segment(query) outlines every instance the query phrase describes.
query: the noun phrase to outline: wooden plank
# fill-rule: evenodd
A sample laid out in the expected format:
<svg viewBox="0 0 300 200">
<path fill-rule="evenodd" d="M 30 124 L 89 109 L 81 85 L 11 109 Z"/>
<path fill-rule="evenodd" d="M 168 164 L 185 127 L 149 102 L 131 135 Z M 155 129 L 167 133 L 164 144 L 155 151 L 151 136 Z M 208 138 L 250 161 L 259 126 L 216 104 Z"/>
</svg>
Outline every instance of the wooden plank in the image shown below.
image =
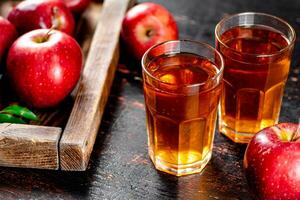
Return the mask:
<svg viewBox="0 0 300 200">
<path fill-rule="evenodd" d="M 78 171 L 82 171 L 86 169 L 95 140 L 104 109 L 110 90 L 119 57 L 119 50 L 118 43 L 122 20 L 131 0 L 106 0 L 103 5 L 98 24 L 93 38 L 91 47 L 87 58 L 85 67 L 79 85 L 71 115 L 62 136 L 60 143 L 60 165 L 62 170 Z"/>
<path fill-rule="evenodd" d="M 4 123 L 0 125 L 0 166 L 19 167 L 33 168 L 48 169 L 59 169 L 58 148 L 58 144 L 60 136 L 62 131 L 61 128 L 53 127 L 40 126 L 30 125 L 24 125 Z"/>
</svg>

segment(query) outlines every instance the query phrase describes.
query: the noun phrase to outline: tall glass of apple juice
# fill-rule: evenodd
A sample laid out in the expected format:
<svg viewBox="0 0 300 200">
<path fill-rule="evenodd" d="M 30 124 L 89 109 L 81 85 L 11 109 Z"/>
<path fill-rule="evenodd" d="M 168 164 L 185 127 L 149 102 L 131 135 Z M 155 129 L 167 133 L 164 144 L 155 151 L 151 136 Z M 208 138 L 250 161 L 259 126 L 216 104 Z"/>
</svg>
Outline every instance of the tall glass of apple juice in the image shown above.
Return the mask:
<svg viewBox="0 0 300 200">
<path fill-rule="evenodd" d="M 264 128 L 277 123 L 278 121 L 284 88 L 288 75 L 291 60 L 291 56 L 295 40 L 295 33 L 293 29 L 288 23 L 281 19 L 271 15 L 260 13 L 242 13 L 226 17 L 218 23 L 215 30 L 216 42 L 216 47 L 222 55 L 225 63 L 224 76 L 224 89 L 221 96 L 221 102 L 219 112 L 219 130 L 228 137 L 235 142 L 242 143 L 247 143 L 252 138 L 253 134 Z"/>
<path fill-rule="evenodd" d="M 192 41 L 183 40 L 181 41 L 169 41 L 155 46 L 149 49 L 144 55 L 142 61 L 144 85 L 144 93 L 146 108 L 148 140 L 148 149 L 150 157 L 157 169 L 178 176 L 200 172 L 204 168 L 211 158 L 215 126 L 217 107 L 221 93 L 223 68 L 223 61 L 222 57 L 215 49 L 208 45 L 203 43 Z"/>
</svg>

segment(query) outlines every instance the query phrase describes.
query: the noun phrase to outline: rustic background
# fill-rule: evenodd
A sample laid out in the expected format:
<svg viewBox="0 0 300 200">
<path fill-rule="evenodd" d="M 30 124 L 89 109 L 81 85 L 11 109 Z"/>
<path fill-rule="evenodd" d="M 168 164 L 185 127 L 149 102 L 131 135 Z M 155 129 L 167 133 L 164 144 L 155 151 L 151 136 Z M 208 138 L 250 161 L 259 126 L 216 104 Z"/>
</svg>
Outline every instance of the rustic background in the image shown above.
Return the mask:
<svg viewBox="0 0 300 200">
<path fill-rule="evenodd" d="M 202 174 L 195 175 L 178 178 L 156 171 L 148 158 L 146 142 L 145 117 L 140 74 L 140 65 L 129 58 L 123 50 L 122 64 L 119 66 L 108 103 L 87 172 L 66 172 L 24 169 L 0 168 L 0 199 L 7 199 L 21 198 L 46 199 L 54 198 L 59 199 L 252 199 L 242 172 L 242 160 L 245 146 L 234 144 L 224 137 L 216 133 L 213 156 L 211 161 Z M 283 18 L 293 25 L 299 36 L 300 18 L 300 1 L 294 0 L 287 1 L 281 0 L 250 0 L 244 1 L 228 0 L 224 1 L 216 0 L 174 0 L 170 1 L 164 0 L 155 0 L 154 2 L 160 3 L 169 9 L 174 15 L 180 29 L 180 38 L 185 38 L 204 41 L 214 46 L 214 28 L 217 22 L 226 14 L 248 11 L 266 12 Z M 284 96 L 280 121 L 290 121 L 297 122 L 300 115 L 300 74 L 300 57 L 299 40 L 297 40 L 293 62 Z"/>
</svg>

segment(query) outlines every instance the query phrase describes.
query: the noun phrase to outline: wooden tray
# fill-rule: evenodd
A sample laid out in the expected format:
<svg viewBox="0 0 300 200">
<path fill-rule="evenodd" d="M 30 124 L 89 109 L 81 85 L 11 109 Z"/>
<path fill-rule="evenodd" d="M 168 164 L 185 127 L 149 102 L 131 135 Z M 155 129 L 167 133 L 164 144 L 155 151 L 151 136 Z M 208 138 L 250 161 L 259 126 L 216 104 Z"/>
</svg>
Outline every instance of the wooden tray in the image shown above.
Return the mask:
<svg viewBox="0 0 300 200">
<path fill-rule="evenodd" d="M 119 57 L 119 37 L 122 20 L 128 7 L 133 3 L 129 0 L 106 0 L 102 3 L 95 3 L 94 1 L 78 20 L 76 38 L 83 50 L 85 57 L 85 64 L 80 81 L 72 93 L 59 107 L 49 110 L 35 110 L 41 120 L 38 124 L 23 125 L 6 123 L 0 124 L 0 166 L 48 169 L 58 169 L 72 171 L 82 171 L 86 169 L 88 164 L 89 159 L 96 137 L 105 105 L 107 101 Z M 9 90 L 5 87 L 7 83 L 1 79 L 0 88 L 0 105 L 5 105 L 12 101 Z M 13 2 L 2 2 L 0 5 L 0 11 L 2 16 L 6 16 L 7 12 L 11 9 Z"/>
</svg>

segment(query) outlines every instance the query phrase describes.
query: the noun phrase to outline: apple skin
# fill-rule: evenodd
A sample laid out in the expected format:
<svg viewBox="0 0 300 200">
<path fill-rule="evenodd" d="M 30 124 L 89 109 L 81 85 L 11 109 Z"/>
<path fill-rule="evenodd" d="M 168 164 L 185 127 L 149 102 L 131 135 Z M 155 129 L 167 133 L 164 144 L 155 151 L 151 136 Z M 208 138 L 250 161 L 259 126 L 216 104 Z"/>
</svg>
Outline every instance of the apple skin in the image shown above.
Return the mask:
<svg viewBox="0 0 300 200">
<path fill-rule="evenodd" d="M 9 51 L 7 61 L 7 73 L 12 86 L 16 91 L 17 95 L 26 103 L 31 106 L 37 108 L 46 108 L 55 106 L 61 102 L 73 89 L 80 77 L 83 58 L 81 49 L 77 42 L 70 36 L 62 32 L 55 30 L 51 30 L 49 34 L 49 29 L 37 29 L 23 35 L 14 42 Z M 48 34 L 48 39 L 46 36 Z"/>
<path fill-rule="evenodd" d="M 72 12 L 76 14 L 81 13 L 87 8 L 91 0 L 63 0 L 67 6 Z"/>
<path fill-rule="evenodd" d="M 126 45 L 129 51 L 133 54 L 135 58 L 140 60 L 145 52 L 152 46 L 159 43 L 169 40 L 178 40 L 178 30 L 177 25 L 173 17 L 169 11 L 161 5 L 153 3 L 147 2 L 136 5 L 130 9 L 126 14 L 123 20 L 121 34 L 122 38 Z"/>
<path fill-rule="evenodd" d="M 1 61 L 4 55 L 8 50 L 9 48 L 17 37 L 17 33 L 15 27 L 6 19 L 0 16 L 0 53 L 0 61 Z"/>
<path fill-rule="evenodd" d="M 32 30 L 39 29 L 46 29 L 55 26 L 55 29 L 62 31 L 72 36 L 74 29 L 75 25 L 74 18 L 71 12 L 64 3 L 60 0 L 25 0 L 15 6 L 9 13 L 7 19 L 13 24 L 14 24 L 19 34 L 23 34 Z"/>
<path fill-rule="evenodd" d="M 250 142 L 245 153 L 244 162 L 244 166 L 245 172 L 249 185 L 257 196 L 257 198 L 262 199 L 271 200 L 282 199 L 289 200 L 300 199 L 300 141 L 292 141 L 292 134 L 297 132 L 298 125 L 293 123 L 282 123 L 262 130 L 255 135 Z"/>
</svg>

